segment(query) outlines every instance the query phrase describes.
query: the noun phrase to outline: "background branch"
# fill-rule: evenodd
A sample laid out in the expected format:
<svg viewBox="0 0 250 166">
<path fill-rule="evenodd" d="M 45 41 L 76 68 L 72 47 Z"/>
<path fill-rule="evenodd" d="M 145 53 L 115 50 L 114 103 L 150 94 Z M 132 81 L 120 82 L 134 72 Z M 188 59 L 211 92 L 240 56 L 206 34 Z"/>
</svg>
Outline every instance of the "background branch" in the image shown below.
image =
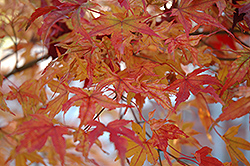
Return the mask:
<svg viewBox="0 0 250 166">
<path fill-rule="evenodd" d="M 49 58 L 49 56 L 50 55 L 47 54 L 43 55 L 43 56 L 39 58 L 29 62 L 25 64 L 21 67 L 14 68 L 11 72 L 4 75 L 5 78 L 7 78 L 12 75 L 19 72 L 24 71 L 24 70 L 29 68 L 37 64 L 38 62 Z"/>
</svg>

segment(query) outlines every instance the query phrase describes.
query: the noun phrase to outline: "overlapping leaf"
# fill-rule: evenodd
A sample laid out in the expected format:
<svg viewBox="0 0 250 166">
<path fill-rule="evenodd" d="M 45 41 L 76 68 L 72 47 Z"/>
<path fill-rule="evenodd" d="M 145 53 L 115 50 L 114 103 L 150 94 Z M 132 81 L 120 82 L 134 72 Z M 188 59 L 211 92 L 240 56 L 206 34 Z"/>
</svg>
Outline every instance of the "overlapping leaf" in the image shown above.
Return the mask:
<svg viewBox="0 0 250 166">
<path fill-rule="evenodd" d="M 127 11 L 120 9 L 121 10 L 117 13 L 108 13 L 105 15 L 103 15 L 96 19 L 96 21 L 103 23 L 105 22 L 105 24 L 100 25 L 96 27 L 89 33 L 91 36 L 98 35 L 106 35 L 116 33 L 116 34 L 120 34 L 124 40 L 127 36 L 131 36 L 133 34 L 130 32 L 139 32 L 143 34 L 160 37 L 160 36 L 155 33 L 147 24 L 143 23 L 144 18 L 146 17 L 138 16 L 127 16 Z"/>
<path fill-rule="evenodd" d="M 153 134 L 150 140 L 149 140 L 153 145 L 157 147 L 164 152 L 164 156 L 167 160 L 170 165 L 171 165 L 171 163 L 169 155 L 166 151 L 167 151 L 168 144 L 168 140 L 170 140 L 182 138 L 188 138 L 189 136 L 184 133 L 180 128 L 175 125 L 170 123 L 166 123 L 167 121 L 162 119 L 158 120 L 154 119 L 150 119 L 152 120 L 149 120 L 150 127 L 153 132 Z"/>
<path fill-rule="evenodd" d="M 26 163 L 30 162 L 30 164 L 35 163 L 33 164 L 37 163 L 40 163 L 44 165 L 46 165 L 44 161 L 43 160 L 42 156 L 39 155 L 36 151 L 27 153 L 28 152 L 25 152 L 19 153 L 15 151 L 17 149 L 13 149 L 10 154 L 9 158 L 6 160 L 5 164 L 7 165 L 8 162 L 10 162 L 15 159 L 16 165 L 17 166 L 28 166 L 28 164 Z"/>
<path fill-rule="evenodd" d="M 58 84 L 56 81 L 52 81 L 48 83 L 48 85 L 54 93 L 58 93 L 58 95 L 51 100 L 43 107 L 39 109 L 37 113 L 42 114 L 48 113 L 49 117 L 54 117 L 61 111 L 62 107 L 62 105 L 68 101 L 68 94 L 69 94 L 67 90 L 65 90 L 64 86 L 62 84 Z"/>
<path fill-rule="evenodd" d="M 198 61 L 198 50 L 195 48 L 193 47 L 197 45 L 204 35 L 195 35 L 189 36 L 189 39 L 185 34 L 181 34 L 183 35 L 180 35 L 175 38 L 168 38 L 165 42 L 165 44 L 169 43 L 168 46 L 168 51 L 169 53 L 173 53 L 177 48 L 181 49 L 185 57 L 186 57 L 186 50 L 189 50 L 191 54 L 194 61 L 194 64 L 200 65 Z"/>
<path fill-rule="evenodd" d="M 250 28 L 250 12 L 249 11 L 250 7 L 250 3 L 249 3 L 244 6 L 240 8 L 239 9 L 239 15 L 243 14 L 244 13 L 243 19 L 245 20 L 249 28 Z"/>
<path fill-rule="evenodd" d="M 3 96 L 2 92 L 0 92 L 0 110 L 11 113 L 11 114 L 15 114 L 12 112 L 11 111 L 7 105 Z"/>
<path fill-rule="evenodd" d="M 26 31 L 32 23 L 39 17 L 48 13 L 55 9 L 57 9 L 57 7 L 53 6 L 44 6 L 46 7 L 41 7 L 36 9 L 29 19 L 28 24 L 27 22 Z"/>
<path fill-rule="evenodd" d="M 135 15 L 129 16 L 128 12 L 123 8 L 117 8 L 113 7 L 114 9 L 113 13 L 109 12 L 106 12 L 106 14 L 99 17 L 96 20 L 98 24 L 93 30 L 89 32 L 90 37 L 91 36 L 102 35 L 110 35 L 111 33 L 111 40 L 113 45 L 115 49 L 120 51 L 121 54 L 124 54 L 124 50 L 125 46 L 126 45 L 125 40 L 132 36 L 134 32 L 139 32 L 139 33 L 148 35 L 153 36 L 161 37 L 154 32 L 148 25 L 143 22 L 147 18 L 143 16 L 137 16 Z M 106 23 L 104 24 L 99 25 L 101 24 L 100 23 Z M 127 43 L 128 45 L 130 41 L 128 41 Z"/>
</svg>

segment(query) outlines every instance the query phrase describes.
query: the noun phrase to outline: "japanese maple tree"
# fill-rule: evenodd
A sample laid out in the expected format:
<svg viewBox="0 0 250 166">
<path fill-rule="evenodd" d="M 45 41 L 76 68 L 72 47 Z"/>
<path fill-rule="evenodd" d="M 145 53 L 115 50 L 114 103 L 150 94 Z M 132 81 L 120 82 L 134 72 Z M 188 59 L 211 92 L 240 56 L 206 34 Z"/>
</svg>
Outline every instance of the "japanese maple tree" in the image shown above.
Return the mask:
<svg viewBox="0 0 250 166">
<path fill-rule="evenodd" d="M 197 165 L 201 166 L 250 165 L 249 157 L 246 152 L 250 149 L 249 137 L 238 134 L 245 124 L 236 120 L 250 114 L 250 2 L 245 0 L 80 0 L 3 0 L 0 3 L 0 36 L 1 40 L 0 75 L 0 165 L 13 165 L 22 166 L 35 164 L 44 165 L 130 165 L 134 166 L 147 165 Z M 220 148 L 224 149 L 227 160 L 218 157 L 213 153 Z M 225 143 L 220 147 L 211 146 L 219 140 Z M 153 109 L 147 107 L 149 102 L 153 103 Z M 186 114 L 191 114 L 195 119 L 191 119 Z M 231 125 L 224 126 L 224 121 Z M 201 138 L 206 139 L 206 144 Z"/>
</svg>

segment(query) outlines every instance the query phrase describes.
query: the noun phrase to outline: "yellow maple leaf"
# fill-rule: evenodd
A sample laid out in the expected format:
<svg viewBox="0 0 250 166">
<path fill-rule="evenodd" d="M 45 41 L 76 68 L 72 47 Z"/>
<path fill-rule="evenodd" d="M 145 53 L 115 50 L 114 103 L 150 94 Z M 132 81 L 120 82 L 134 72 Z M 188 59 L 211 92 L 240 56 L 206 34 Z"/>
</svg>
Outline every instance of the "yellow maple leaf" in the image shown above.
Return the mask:
<svg viewBox="0 0 250 166">
<path fill-rule="evenodd" d="M 244 139 L 239 137 L 233 137 L 238 133 L 239 127 L 242 125 L 237 125 L 239 126 L 234 126 L 228 129 L 228 131 L 222 136 L 220 137 L 225 141 L 226 145 L 226 148 L 232 160 L 232 165 L 238 166 L 237 158 L 238 159 L 246 165 L 250 165 L 249 161 L 246 158 L 243 153 L 243 152 L 238 149 L 239 148 L 246 150 L 250 150 L 250 143 Z"/>
<path fill-rule="evenodd" d="M 143 165 L 144 161 L 145 163 L 146 158 L 150 163 L 155 164 L 158 159 L 158 153 L 156 149 L 153 146 L 151 142 L 147 141 L 146 136 L 145 125 L 144 123 L 143 130 L 141 128 L 137 123 L 133 123 L 132 126 L 133 131 L 135 131 L 139 137 L 139 138 L 142 142 L 144 146 L 144 148 L 133 141 L 129 139 L 128 138 L 128 143 L 126 155 L 127 158 L 133 156 L 130 163 L 131 166 L 136 166 Z"/>
</svg>

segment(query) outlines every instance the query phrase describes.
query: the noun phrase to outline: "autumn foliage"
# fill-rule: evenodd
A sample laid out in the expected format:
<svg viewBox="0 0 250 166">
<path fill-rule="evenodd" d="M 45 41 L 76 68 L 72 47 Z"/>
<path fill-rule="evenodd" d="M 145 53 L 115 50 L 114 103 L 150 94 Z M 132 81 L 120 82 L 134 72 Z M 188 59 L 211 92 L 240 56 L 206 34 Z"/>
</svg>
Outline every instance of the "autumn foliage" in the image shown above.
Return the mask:
<svg viewBox="0 0 250 166">
<path fill-rule="evenodd" d="M 84 0 L 3 0 L 0 3 L 0 35 L 2 43 L 9 41 L 11 45 L 2 48 L 0 83 L 0 165 L 12 165 L 23 166 L 38 163 L 42 165 L 106 165 L 100 156 L 110 157 L 113 164 L 139 166 L 145 163 L 149 165 L 165 165 L 236 166 L 241 164 L 250 165 L 246 151 L 250 149 L 249 138 L 237 135 L 242 122 L 229 126 L 220 126 L 225 121 L 230 122 L 249 114 L 250 110 L 250 2 L 245 0 Z M 224 142 L 225 155 L 229 155 L 230 160 L 224 161 L 213 155 L 214 148 L 200 142 L 198 135 L 203 135 L 211 142 L 219 140 Z M 10 65 L 5 60 L 12 56 L 13 67 L 9 70 L 2 67 Z M 160 107 L 148 111 L 146 106 L 149 101 Z M 188 119 L 185 115 L 190 112 L 197 117 L 197 122 Z M 202 126 L 203 132 L 195 130 L 198 121 Z M 107 145 L 112 145 L 115 156 L 107 149 Z M 186 147 L 193 147 L 192 153 L 185 151 Z M 218 109 L 212 110 L 210 105 L 217 105 Z M 40 62 L 47 59 L 45 68 Z M 39 53 L 33 50 L 38 47 L 42 48 Z M 223 133 L 218 129 L 224 128 Z"/>
</svg>

